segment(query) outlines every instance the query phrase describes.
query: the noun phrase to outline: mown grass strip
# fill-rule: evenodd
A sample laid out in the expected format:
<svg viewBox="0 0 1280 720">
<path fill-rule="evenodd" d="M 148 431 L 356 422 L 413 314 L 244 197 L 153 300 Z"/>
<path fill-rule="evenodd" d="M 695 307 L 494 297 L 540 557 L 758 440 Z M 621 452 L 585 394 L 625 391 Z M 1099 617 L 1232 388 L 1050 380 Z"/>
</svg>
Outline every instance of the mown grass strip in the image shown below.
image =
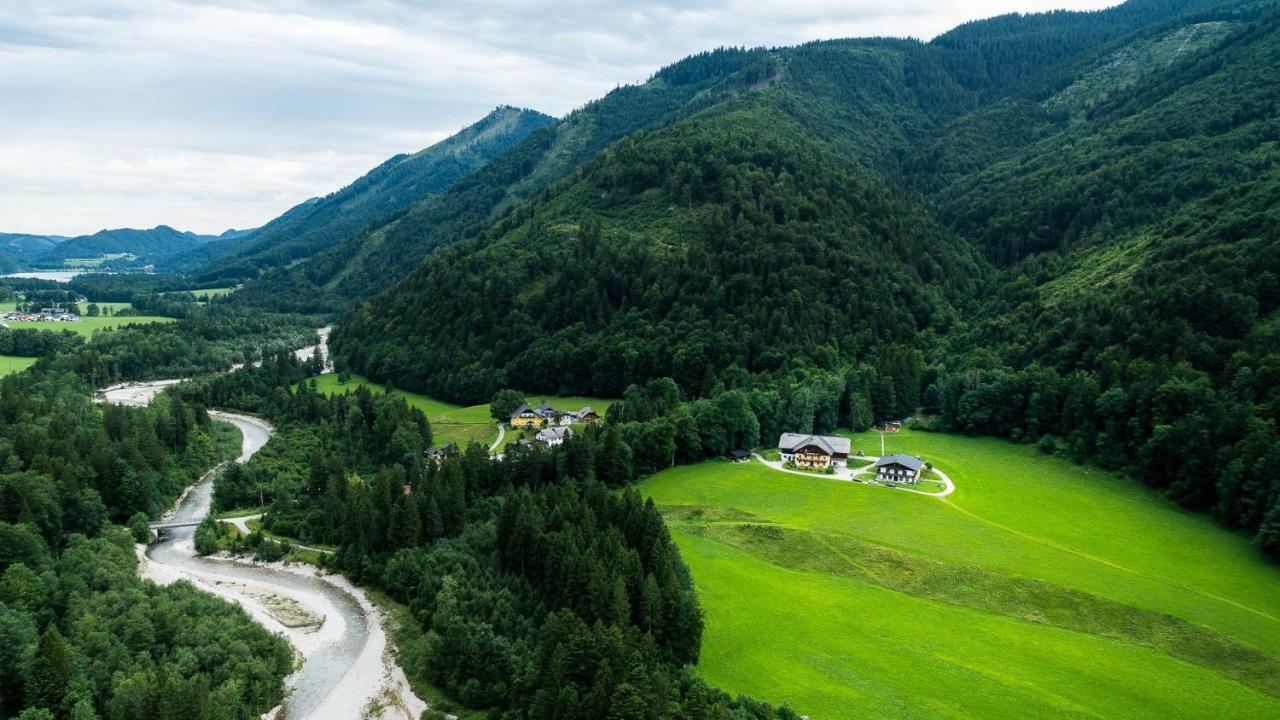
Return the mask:
<svg viewBox="0 0 1280 720">
<path fill-rule="evenodd" d="M 850 537 L 753 522 L 682 522 L 681 530 L 700 535 L 751 553 L 777 565 L 792 569 L 819 572 L 867 581 L 898 592 L 1026 621 L 1129 642 L 1214 671 L 1273 697 L 1280 698 L 1280 662 L 1268 654 L 1209 629 L 1174 616 L 1127 605 L 1103 597 L 1038 580 L 1016 577 L 977 567 L 952 564 L 880 546 Z"/>
</svg>

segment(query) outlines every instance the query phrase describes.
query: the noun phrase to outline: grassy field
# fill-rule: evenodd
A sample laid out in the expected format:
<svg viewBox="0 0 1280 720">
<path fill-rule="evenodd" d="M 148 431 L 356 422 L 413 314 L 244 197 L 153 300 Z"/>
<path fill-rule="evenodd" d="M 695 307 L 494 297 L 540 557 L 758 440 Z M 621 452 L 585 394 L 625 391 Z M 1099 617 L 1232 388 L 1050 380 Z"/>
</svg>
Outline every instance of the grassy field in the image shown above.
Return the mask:
<svg viewBox="0 0 1280 720">
<path fill-rule="evenodd" d="M 165 323 L 176 322 L 173 318 L 154 316 L 88 317 L 82 316 L 81 320 L 73 322 L 8 322 L 9 327 L 16 329 L 29 328 L 54 331 L 59 330 L 70 330 L 87 337 L 92 335 L 94 331 L 113 329 L 125 326 L 152 323 Z"/>
<path fill-rule="evenodd" d="M 999 440 L 909 432 L 889 436 L 887 450 L 921 455 L 953 478 L 958 491 L 944 500 L 860 484 L 777 472 L 761 465 L 712 462 L 670 470 L 647 480 L 641 489 L 661 505 L 691 571 L 707 617 L 700 671 L 726 690 L 789 703 L 799 712 L 822 718 L 931 717 L 1280 718 L 1280 568 L 1268 562 L 1242 538 L 1172 506 L 1140 484 Z M 878 449 L 878 437 L 854 435 L 854 445 Z"/>
<path fill-rule="evenodd" d="M 176 322 L 173 318 L 154 316 L 105 316 L 90 317 L 82 315 L 81 320 L 74 322 L 6 322 L 8 326 L 15 329 L 30 328 L 45 330 L 69 330 L 74 331 L 86 337 L 91 336 L 94 331 L 112 329 L 128 325 L 158 322 L 163 323 Z M 132 308 L 131 304 L 126 302 L 102 302 L 96 305 L 113 313 Z M 0 303 L 0 313 L 14 310 L 17 303 L 11 302 Z M 89 303 L 83 303 L 79 309 L 84 313 Z"/>
<path fill-rule="evenodd" d="M 37 358 L 0 355 L 0 376 L 23 371 L 36 362 Z"/>
<path fill-rule="evenodd" d="M 435 444 L 440 445 L 455 442 L 464 447 L 471 442 L 481 443 L 487 447 L 497 438 L 497 426 L 489 414 L 489 404 L 484 404 L 464 407 L 440 401 L 420 394 L 397 390 L 395 394 L 405 398 L 410 405 L 421 409 L 431 422 Z M 317 377 L 317 389 L 328 394 L 351 392 L 362 385 L 381 392 L 383 387 L 355 374 L 346 384 L 339 382 L 337 374 L 329 373 Z M 531 396 L 527 401 L 535 405 L 545 401 L 556 407 L 576 410 L 588 404 L 602 414 L 613 401 L 592 398 L 578 397 Z M 504 447 L 516 434 L 508 431 Z"/>
</svg>

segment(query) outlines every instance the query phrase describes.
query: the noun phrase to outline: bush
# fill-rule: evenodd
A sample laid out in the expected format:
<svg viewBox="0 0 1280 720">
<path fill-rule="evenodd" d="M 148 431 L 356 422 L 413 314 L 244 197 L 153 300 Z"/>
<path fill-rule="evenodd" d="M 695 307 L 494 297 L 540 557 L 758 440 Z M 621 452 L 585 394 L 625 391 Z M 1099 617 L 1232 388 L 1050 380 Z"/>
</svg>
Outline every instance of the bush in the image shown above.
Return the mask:
<svg viewBox="0 0 1280 720">
<path fill-rule="evenodd" d="M 1049 434 L 1044 434 L 1037 443 L 1037 446 L 1040 452 L 1046 455 L 1051 455 L 1055 453 L 1057 449 L 1057 443 L 1053 436 Z"/>
<path fill-rule="evenodd" d="M 147 544 L 151 541 L 151 532 L 149 526 L 149 516 L 142 512 L 137 512 L 128 520 L 128 527 L 136 543 Z"/>
<path fill-rule="evenodd" d="M 281 560 L 288 555 L 291 549 L 290 544 L 278 542 L 270 539 L 264 538 L 258 546 L 257 552 L 256 556 L 258 560 L 265 562 L 275 562 Z"/>
<path fill-rule="evenodd" d="M 218 543 L 220 532 L 217 522 L 210 516 L 206 516 L 197 528 L 194 535 L 194 544 L 196 552 L 202 556 L 211 554 L 219 550 Z"/>
</svg>

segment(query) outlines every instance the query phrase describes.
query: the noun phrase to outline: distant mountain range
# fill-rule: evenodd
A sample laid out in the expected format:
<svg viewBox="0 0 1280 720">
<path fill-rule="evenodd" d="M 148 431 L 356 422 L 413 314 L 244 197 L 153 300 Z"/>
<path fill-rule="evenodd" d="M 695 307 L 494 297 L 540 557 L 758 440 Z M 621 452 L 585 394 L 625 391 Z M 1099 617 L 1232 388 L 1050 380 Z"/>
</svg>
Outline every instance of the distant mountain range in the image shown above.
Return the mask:
<svg viewBox="0 0 1280 720">
<path fill-rule="evenodd" d="M 228 230 L 219 235 L 209 235 L 177 230 L 167 225 L 160 225 L 150 229 L 123 228 L 102 230 L 94 234 L 72 237 L 67 236 L 0 233 L 0 271 L 11 272 L 19 269 L 62 267 L 67 260 L 83 259 L 90 260 L 111 256 L 122 256 L 111 263 L 148 264 L 201 245 L 217 241 L 229 241 L 252 232 L 252 230 Z"/>
<path fill-rule="evenodd" d="M 249 235 L 196 247 L 163 263 L 163 269 L 182 272 L 193 272 L 205 280 L 254 277 L 265 269 L 288 265 L 327 249 L 372 226 L 385 223 L 415 203 L 441 193 L 462 178 L 479 169 L 536 130 L 556 122 L 554 118 L 532 110 L 503 106 L 461 131 L 417 153 L 395 155 L 346 187 L 323 198 L 314 198 L 296 206 Z"/>
</svg>

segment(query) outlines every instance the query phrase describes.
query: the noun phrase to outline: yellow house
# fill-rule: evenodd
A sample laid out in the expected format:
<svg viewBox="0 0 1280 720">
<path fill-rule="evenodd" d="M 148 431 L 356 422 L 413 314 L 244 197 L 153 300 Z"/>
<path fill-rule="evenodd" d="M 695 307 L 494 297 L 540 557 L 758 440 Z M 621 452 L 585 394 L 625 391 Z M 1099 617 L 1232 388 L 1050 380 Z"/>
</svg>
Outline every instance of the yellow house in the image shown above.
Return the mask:
<svg viewBox="0 0 1280 720">
<path fill-rule="evenodd" d="M 514 428 L 541 428 L 547 421 L 546 417 L 528 406 L 527 404 L 523 404 L 511 414 L 510 425 Z"/>
</svg>

